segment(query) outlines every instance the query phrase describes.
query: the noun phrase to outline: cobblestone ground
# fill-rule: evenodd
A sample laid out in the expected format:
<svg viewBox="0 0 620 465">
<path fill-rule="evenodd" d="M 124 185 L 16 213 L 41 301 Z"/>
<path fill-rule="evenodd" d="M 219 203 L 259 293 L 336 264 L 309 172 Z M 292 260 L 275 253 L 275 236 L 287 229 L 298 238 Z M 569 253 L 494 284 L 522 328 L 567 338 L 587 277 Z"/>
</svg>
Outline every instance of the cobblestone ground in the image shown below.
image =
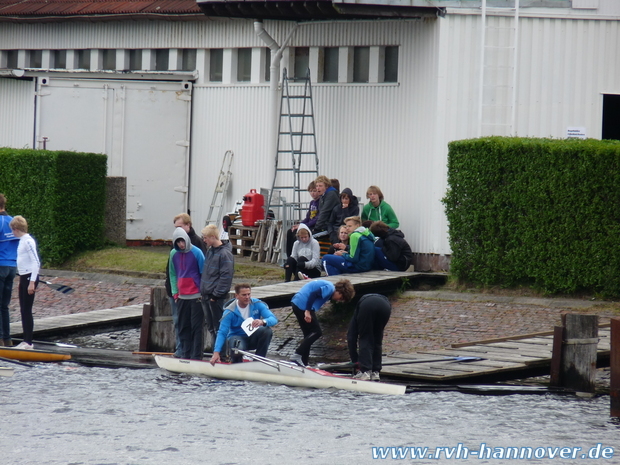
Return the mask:
<svg viewBox="0 0 620 465">
<path fill-rule="evenodd" d="M 52 289 L 40 282 L 35 297 L 33 309 L 34 319 L 92 311 L 93 310 L 119 307 L 128 304 L 147 303 L 150 299 L 150 286 L 143 284 L 137 284 L 130 282 L 113 282 L 106 280 L 87 279 L 82 277 L 45 277 L 47 281 L 69 286 L 75 289 L 74 293 L 66 295 Z M 11 322 L 21 321 L 18 298 L 18 282 L 17 278 L 14 284 L 10 310 Z"/>
</svg>

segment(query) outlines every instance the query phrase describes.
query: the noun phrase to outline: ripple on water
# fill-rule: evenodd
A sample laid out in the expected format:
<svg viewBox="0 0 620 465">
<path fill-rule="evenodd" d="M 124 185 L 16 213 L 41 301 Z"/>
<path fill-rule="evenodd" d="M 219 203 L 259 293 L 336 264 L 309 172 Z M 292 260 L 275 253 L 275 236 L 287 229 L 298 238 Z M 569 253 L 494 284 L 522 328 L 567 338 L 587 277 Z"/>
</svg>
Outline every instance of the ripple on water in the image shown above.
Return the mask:
<svg viewBox="0 0 620 465">
<path fill-rule="evenodd" d="M 45 463 L 50 464 L 82 463 L 155 464 L 167 463 L 252 464 L 308 463 L 317 464 L 373 463 L 371 446 L 455 446 L 460 443 L 473 448 L 484 442 L 491 446 L 579 446 L 588 448 L 600 442 L 612 446 L 617 443 L 619 424 L 608 419 L 609 397 L 584 400 L 568 396 L 547 395 L 543 396 L 521 395 L 494 397 L 468 395 L 454 392 L 418 393 L 402 396 L 380 396 L 333 390 L 312 390 L 171 374 L 157 370 L 106 369 L 66 364 L 38 364 L 32 369 L 17 370 L 14 377 L 0 379 L 0 393 L 3 411 L 10 424 L 0 444 L 0 457 L 11 457 L 11 464 Z"/>
</svg>

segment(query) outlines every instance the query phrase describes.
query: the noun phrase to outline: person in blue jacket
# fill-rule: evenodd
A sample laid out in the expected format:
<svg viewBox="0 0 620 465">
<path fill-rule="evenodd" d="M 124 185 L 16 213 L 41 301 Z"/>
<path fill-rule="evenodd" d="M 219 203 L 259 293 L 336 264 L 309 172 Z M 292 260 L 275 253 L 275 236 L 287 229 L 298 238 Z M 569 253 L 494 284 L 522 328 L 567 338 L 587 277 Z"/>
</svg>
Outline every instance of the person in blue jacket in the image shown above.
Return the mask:
<svg viewBox="0 0 620 465">
<path fill-rule="evenodd" d="M 235 298 L 230 304 L 226 306 L 219 327 L 212 357 L 209 362 L 213 365 L 221 360 L 220 353 L 226 344 L 227 351 L 233 363 L 242 362 L 243 354 L 235 354 L 233 349 L 237 348 L 245 351 L 255 349 L 255 354 L 262 357 L 266 356 L 273 333 L 271 328 L 278 323 L 276 316 L 271 312 L 266 304 L 258 299 L 251 298 L 251 288 L 249 284 L 236 284 L 235 289 Z M 242 326 L 248 318 L 252 318 L 250 325 L 253 331 L 248 337 Z"/>
<path fill-rule="evenodd" d="M 5 210 L 6 202 L 6 197 L 0 193 L 0 346 L 12 347 L 12 342 L 10 332 L 10 317 L 9 306 L 12 294 L 13 285 L 17 271 L 17 250 L 19 242 L 19 238 L 14 235 L 9 225 L 13 217 L 9 216 Z"/>
<path fill-rule="evenodd" d="M 360 217 L 350 217 L 345 219 L 345 225 L 349 235 L 349 251 L 339 250 L 332 255 L 327 254 L 323 256 L 323 266 L 328 276 L 338 275 L 344 273 L 356 273 L 370 271 L 373 267 L 375 258 L 374 235 L 366 228 L 362 226 Z"/>
<path fill-rule="evenodd" d="M 349 302 L 354 297 L 355 293 L 354 287 L 349 280 L 343 279 L 334 284 L 330 281 L 317 279 L 318 280 L 312 280 L 305 284 L 299 292 L 295 294 L 291 301 L 293 310 L 302 331 L 304 338 L 300 343 L 290 361 L 300 366 L 304 366 L 308 365 L 309 355 L 312 344 L 322 336 L 322 331 L 316 315 L 316 312 L 330 299 L 336 302 Z"/>
</svg>

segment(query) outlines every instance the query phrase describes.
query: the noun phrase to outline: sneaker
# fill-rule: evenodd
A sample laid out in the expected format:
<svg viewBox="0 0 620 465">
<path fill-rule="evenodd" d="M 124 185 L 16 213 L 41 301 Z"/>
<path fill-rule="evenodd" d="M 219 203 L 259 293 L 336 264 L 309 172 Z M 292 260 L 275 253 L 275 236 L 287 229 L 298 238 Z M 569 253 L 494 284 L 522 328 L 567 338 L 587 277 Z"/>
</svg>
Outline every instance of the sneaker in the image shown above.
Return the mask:
<svg viewBox="0 0 620 465">
<path fill-rule="evenodd" d="M 357 374 L 352 377 L 352 379 L 359 380 L 370 381 L 371 379 L 371 377 L 370 372 L 358 372 Z"/>
<path fill-rule="evenodd" d="M 19 349 L 33 350 L 34 349 L 32 344 L 26 343 L 28 342 L 23 341 L 14 348 Z"/>
<path fill-rule="evenodd" d="M 305 367 L 304 363 L 303 363 L 301 355 L 297 354 L 295 354 L 290 358 L 289 362 L 290 362 L 297 365 L 301 367 Z"/>
<path fill-rule="evenodd" d="M 300 280 L 309 280 L 310 278 L 305 274 L 300 271 L 299 273 L 298 271 L 298 276 Z"/>
<path fill-rule="evenodd" d="M 371 372 L 370 375 L 370 380 L 373 381 L 380 381 L 380 373 L 378 372 Z"/>
</svg>

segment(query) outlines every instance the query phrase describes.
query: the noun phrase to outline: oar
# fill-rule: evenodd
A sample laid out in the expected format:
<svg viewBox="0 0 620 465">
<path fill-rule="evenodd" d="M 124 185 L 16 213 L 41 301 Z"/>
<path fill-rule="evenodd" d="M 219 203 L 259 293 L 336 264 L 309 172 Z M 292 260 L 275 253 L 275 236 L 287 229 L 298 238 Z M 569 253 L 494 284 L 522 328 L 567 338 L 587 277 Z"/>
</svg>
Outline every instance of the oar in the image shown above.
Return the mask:
<svg viewBox="0 0 620 465">
<path fill-rule="evenodd" d="M 67 295 L 72 293 L 76 290 L 74 288 L 61 284 L 57 284 L 50 282 L 41 280 L 40 282 L 41 282 L 45 284 L 52 289 Z"/>
<path fill-rule="evenodd" d="M 474 357 L 459 356 L 455 357 L 449 357 L 438 359 L 422 359 L 382 363 L 382 366 L 388 366 L 409 364 L 422 363 L 441 362 L 448 361 L 465 362 L 480 361 L 486 359 L 479 357 Z M 355 365 L 351 362 L 342 362 L 344 363 L 326 364 L 319 364 L 318 368 L 325 370 L 341 368 L 351 368 Z"/>
<path fill-rule="evenodd" d="M 19 361 L 7 358 L 1 357 L 0 356 L 0 360 L 24 366 L 31 368 L 35 367 L 34 366 L 34 365 L 29 364 Z"/>
</svg>

